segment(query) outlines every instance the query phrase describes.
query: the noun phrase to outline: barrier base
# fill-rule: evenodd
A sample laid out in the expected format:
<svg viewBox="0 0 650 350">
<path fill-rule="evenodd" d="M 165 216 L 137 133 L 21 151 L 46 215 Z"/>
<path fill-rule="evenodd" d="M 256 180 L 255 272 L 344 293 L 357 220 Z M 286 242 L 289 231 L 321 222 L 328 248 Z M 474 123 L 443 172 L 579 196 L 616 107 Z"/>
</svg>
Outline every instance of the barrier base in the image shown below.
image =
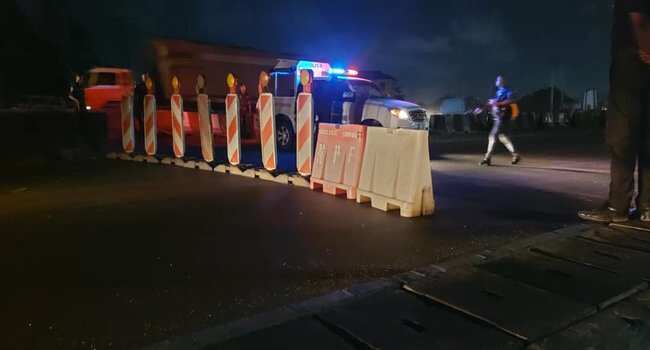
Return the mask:
<svg viewBox="0 0 650 350">
<path fill-rule="evenodd" d="M 214 169 L 214 167 L 210 164 L 204 161 L 201 161 L 196 163 L 196 169 L 202 170 L 205 171 L 211 171 L 211 173 Z"/>
<path fill-rule="evenodd" d="M 189 160 L 185 161 L 181 160 L 177 160 L 174 164 L 177 166 L 186 168 L 191 169 L 196 169 L 197 167 L 197 162 L 193 160 Z"/>
<path fill-rule="evenodd" d="M 282 184 L 289 184 L 289 179 L 288 175 L 284 174 L 276 174 L 272 173 L 267 170 L 263 169 L 265 170 L 256 170 L 255 172 L 255 176 L 263 180 L 274 182 Z"/>
<path fill-rule="evenodd" d="M 130 154 L 124 153 L 122 153 L 118 155 L 118 159 L 126 161 L 134 161 L 134 159 Z"/>
<path fill-rule="evenodd" d="M 153 164 L 160 164 L 160 160 L 154 156 L 146 156 L 144 159 L 145 164 L 146 163 Z"/>
<path fill-rule="evenodd" d="M 349 199 L 357 199 L 357 189 L 353 187 L 342 184 L 334 183 L 323 180 L 317 179 L 311 179 L 309 188 L 314 191 L 317 190 L 322 189 L 322 192 L 328 194 L 337 196 L 341 195 L 345 195 Z"/>
<path fill-rule="evenodd" d="M 412 203 L 406 202 L 369 192 L 358 190 L 357 197 L 357 203 L 366 203 L 370 202 L 372 207 L 384 211 L 396 210 L 399 209 L 401 217 L 415 217 L 429 215 L 433 214 L 434 208 L 432 189 L 424 192 L 418 201 Z"/>
<path fill-rule="evenodd" d="M 115 153 L 116 152 L 111 152 L 106 155 L 106 159 L 115 160 L 119 159 L 119 154 Z"/>
<path fill-rule="evenodd" d="M 229 166 L 226 171 L 232 175 L 241 176 L 249 178 L 255 178 L 256 174 L 256 173 L 255 169 L 238 166 Z"/>
<path fill-rule="evenodd" d="M 172 165 L 178 166 L 181 167 L 186 167 L 187 162 L 194 162 L 192 161 L 187 161 L 181 158 L 173 158 L 172 161 Z"/>
<path fill-rule="evenodd" d="M 133 157 L 133 161 L 138 162 L 144 162 L 146 158 L 146 156 L 142 155 L 137 155 Z"/>
<path fill-rule="evenodd" d="M 214 172 L 221 173 L 225 174 L 228 173 L 229 168 L 230 167 L 222 164 L 220 165 L 219 165 L 214 168 Z"/>
<path fill-rule="evenodd" d="M 174 163 L 174 158 L 166 157 L 160 161 L 160 164 L 167 165 L 173 165 Z"/>
<path fill-rule="evenodd" d="M 289 177 L 288 179 L 290 184 L 294 185 L 294 186 L 306 188 L 310 188 L 310 184 L 309 179 L 302 176 L 298 174 L 299 175 L 294 175 Z"/>
</svg>

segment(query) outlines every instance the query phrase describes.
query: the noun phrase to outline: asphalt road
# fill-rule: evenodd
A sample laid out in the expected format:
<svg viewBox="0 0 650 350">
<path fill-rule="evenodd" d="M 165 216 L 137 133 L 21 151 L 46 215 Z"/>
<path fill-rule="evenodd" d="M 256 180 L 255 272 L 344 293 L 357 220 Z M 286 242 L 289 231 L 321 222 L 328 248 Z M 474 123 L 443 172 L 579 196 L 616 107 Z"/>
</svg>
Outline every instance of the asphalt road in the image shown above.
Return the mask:
<svg viewBox="0 0 650 350">
<path fill-rule="evenodd" d="M 601 204 L 608 185 L 606 154 L 600 135 L 565 131 L 540 133 L 517 138 L 524 161 L 520 166 L 510 167 L 506 155 L 496 157 L 492 168 L 478 168 L 485 140 L 474 137 L 432 143 L 432 167 L 437 213 L 432 217 L 407 219 L 339 198 L 289 186 L 195 170 L 117 161 L 99 161 L 75 163 L 33 164 L 27 168 L 7 169 L 0 184 L 0 255 L 5 305 L 0 324 L 10 349 L 135 348 L 284 305 L 372 279 L 384 277 L 576 223 L 576 209 Z"/>
</svg>

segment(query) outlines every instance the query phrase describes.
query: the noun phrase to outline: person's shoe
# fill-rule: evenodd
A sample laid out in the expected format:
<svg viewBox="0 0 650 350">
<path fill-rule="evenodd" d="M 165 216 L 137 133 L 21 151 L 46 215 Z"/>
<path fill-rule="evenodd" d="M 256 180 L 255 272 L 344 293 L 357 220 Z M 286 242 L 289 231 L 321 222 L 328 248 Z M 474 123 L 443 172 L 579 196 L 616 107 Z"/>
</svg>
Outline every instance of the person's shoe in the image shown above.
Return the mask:
<svg viewBox="0 0 650 350">
<path fill-rule="evenodd" d="M 521 160 L 521 158 L 519 154 L 515 153 L 512 155 L 512 159 L 511 164 L 514 165 L 518 164 Z"/>
<path fill-rule="evenodd" d="M 643 222 L 650 222 L 650 209 L 644 209 L 640 210 L 640 220 Z"/>
<path fill-rule="evenodd" d="M 491 158 L 485 158 L 479 162 L 479 165 L 482 166 L 491 166 Z"/>
<path fill-rule="evenodd" d="M 600 209 L 579 211 L 578 214 L 579 217 L 584 220 L 602 223 L 620 223 L 627 222 L 629 219 L 628 214 L 619 212 L 612 208 L 607 208 L 605 209 Z"/>
</svg>

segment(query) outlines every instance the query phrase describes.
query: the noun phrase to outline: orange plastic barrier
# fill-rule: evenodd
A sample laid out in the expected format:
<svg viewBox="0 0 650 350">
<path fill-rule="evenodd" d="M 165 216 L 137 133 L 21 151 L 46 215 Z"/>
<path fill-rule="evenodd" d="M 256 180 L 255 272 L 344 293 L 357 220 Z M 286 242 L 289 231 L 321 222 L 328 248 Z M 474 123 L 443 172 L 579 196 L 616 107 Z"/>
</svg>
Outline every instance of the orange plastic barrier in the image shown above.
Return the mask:
<svg viewBox="0 0 650 350">
<path fill-rule="evenodd" d="M 146 94 L 144 98 L 144 118 L 145 146 L 146 155 L 153 156 L 157 153 L 157 128 L 156 107 L 156 103 L 155 96 L 150 94 Z"/>
<path fill-rule="evenodd" d="M 356 199 L 359 180 L 364 153 L 367 127 L 359 125 L 345 125 L 320 123 L 312 175 L 310 181 L 310 188 L 314 190 L 322 188 L 323 192 L 334 195 L 346 194 L 348 199 Z"/>
<path fill-rule="evenodd" d="M 128 154 L 133 153 L 135 146 L 134 122 L 133 113 L 133 97 L 128 95 L 122 98 L 121 103 L 121 122 L 122 140 L 122 144 L 124 151 Z"/>
</svg>

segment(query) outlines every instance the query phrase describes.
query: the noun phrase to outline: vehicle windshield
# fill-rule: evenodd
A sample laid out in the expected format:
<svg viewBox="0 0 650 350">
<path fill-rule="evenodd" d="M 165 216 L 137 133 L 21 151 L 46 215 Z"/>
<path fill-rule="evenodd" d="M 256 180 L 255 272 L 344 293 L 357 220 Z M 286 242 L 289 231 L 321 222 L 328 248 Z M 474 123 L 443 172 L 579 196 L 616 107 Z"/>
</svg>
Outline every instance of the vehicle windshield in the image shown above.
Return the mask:
<svg viewBox="0 0 650 350">
<path fill-rule="evenodd" d="M 102 72 L 90 72 L 88 80 L 88 86 L 90 87 L 98 85 L 117 85 L 116 73 Z"/>
<path fill-rule="evenodd" d="M 351 90 L 356 93 L 364 96 L 373 97 L 386 97 L 386 95 L 378 88 L 376 84 L 370 81 L 362 80 L 358 80 L 352 79 L 348 80 Z"/>
</svg>

